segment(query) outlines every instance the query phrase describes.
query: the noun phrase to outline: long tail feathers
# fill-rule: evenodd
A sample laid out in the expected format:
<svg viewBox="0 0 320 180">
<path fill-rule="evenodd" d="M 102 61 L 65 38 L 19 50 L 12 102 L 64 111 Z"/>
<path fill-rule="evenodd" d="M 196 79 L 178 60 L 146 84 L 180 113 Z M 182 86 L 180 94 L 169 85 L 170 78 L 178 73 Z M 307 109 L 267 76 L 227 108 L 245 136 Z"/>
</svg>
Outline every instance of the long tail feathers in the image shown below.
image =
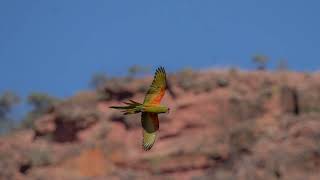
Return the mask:
<svg viewBox="0 0 320 180">
<path fill-rule="evenodd" d="M 122 102 L 128 106 L 111 106 L 110 108 L 123 110 L 122 111 L 124 115 L 130 114 L 133 114 L 141 112 L 141 106 L 142 104 L 132 100 L 128 100 L 131 102 Z"/>
</svg>

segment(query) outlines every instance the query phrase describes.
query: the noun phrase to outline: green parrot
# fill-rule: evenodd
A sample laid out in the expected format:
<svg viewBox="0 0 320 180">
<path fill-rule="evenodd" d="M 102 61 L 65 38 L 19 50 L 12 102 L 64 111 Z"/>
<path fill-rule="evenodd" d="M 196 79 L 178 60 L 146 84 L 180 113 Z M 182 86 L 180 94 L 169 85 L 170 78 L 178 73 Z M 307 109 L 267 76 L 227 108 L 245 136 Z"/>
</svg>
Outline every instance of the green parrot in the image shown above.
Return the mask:
<svg viewBox="0 0 320 180">
<path fill-rule="evenodd" d="M 128 100 L 131 102 L 124 102 L 127 106 L 112 106 L 109 108 L 120 109 L 125 115 L 138 113 L 142 113 L 141 117 L 141 121 L 143 129 L 143 149 L 146 151 L 150 150 L 155 142 L 156 138 L 156 132 L 159 128 L 159 124 L 158 113 L 165 113 L 169 112 L 170 108 L 160 104 L 161 100 L 165 93 L 166 87 L 167 89 L 166 74 L 164 67 L 159 67 L 156 71 L 151 85 L 146 95 L 143 103 L 139 103 L 132 100 Z"/>
</svg>

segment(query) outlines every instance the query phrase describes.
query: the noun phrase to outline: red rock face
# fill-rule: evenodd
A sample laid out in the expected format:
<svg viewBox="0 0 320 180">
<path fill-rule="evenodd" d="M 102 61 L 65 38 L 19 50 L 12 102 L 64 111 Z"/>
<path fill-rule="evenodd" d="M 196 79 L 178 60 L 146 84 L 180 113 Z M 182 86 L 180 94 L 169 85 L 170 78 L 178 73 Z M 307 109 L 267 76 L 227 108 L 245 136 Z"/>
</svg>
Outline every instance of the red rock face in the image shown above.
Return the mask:
<svg viewBox="0 0 320 180">
<path fill-rule="evenodd" d="M 140 115 L 123 116 L 118 111 L 107 108 L 111 105 L 116 105 L 120 104 L 124 94 L 137 101 L 143 101 L 145 85 L 151 83 L 151 78 L 132 80 L 121 84 L 124 80 L 118 82 L 117 86 L 107 85 L 104 91 L 81 93 L 65 101 L 56 107 L 53 112 L 44 115 L 35 121 L 34 129 L 13 132 L 0 138 L 0 179 L 138 179 L 274 179 L 318 179 L 320 164 L 320 150 L 319 146 L 320 132 L 320 74 L 314 74 L 308 75 L 296 73 L 241 72 L 237 71 L 218 71 L 196 72 L 188 71 L 167 77 L 170 81 L 170 93 L 166 94 L 162 102 L 171 108 L 170 114 L 160 114 L 160 127 L 155 145 L 149 152 L 142 151 L 142 133 Z M 100 99 L 99 93 L 113 93 L 102 96 L 108 98 Z"/>
</svg>

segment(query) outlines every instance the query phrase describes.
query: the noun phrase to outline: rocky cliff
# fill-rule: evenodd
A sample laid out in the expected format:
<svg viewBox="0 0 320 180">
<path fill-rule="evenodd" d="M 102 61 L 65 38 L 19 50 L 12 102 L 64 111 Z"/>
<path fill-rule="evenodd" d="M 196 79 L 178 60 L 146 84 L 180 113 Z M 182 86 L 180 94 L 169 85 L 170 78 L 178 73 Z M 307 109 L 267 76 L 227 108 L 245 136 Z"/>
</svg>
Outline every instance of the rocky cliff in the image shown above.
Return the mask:
<svg viewBox="0 0 320 180">
<path fill-rule="evenodd" d="M 196 180 L 213 179 L 225 180 L 238 179 L 246 180 L 251 179 L 318 179 L 320 172 L 320 74 L 315 74 L 287 72 L 267 72 L 263 71 L 247 72 L 232 69 L 230 70 L 211 70 L 196 72 L 188 70 L 168 75 L 170 89 L 162 102 L 171 108 L 170 114 L 160 114 L 160 128 L 157 140 L 153 148 L 147 152 L 142 150 L 142 135 L 139 115 L 124 116 L 115 110 L 109 109 L 109 105 L 119 105 L 123 100 L 132 99 L 141 102 L 152 79 L 148 77 L 139 79 L 125 78 L 112 79 L 96 91 L 80 93 L 63 101 L 39 118 L 34 120 L 34 128 L 18 130 L 0 137 L 0 179 L 98 179 L 192 179 Z"/>
</svg>

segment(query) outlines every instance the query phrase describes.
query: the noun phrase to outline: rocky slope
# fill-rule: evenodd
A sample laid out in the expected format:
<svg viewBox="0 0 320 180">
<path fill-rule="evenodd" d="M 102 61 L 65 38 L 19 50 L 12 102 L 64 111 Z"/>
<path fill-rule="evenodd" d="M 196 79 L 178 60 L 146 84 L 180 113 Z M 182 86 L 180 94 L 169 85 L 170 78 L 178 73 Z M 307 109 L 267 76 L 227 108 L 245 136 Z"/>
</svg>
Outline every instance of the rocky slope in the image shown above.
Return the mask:
<svg viewBox="0 0 320 180">
<path fill-rule="evenodd" d="M 141 79 L 121 78 L 112 79 L 95 92 L 82 92 L 64 101 L 39 118 L 34 121 L 34 128 L 16 131 L 0 138 L 0 179 L 131 179 L 217 179 L 221 180 L 238 179 L 248 180 L 253 179 L 318 179 L 320 172 L 320 74 L 295 73 L 291 72 L 245 72 L 233 69 L 229 70 L 211 70 L 200 72 L 188 70 L 169 75 L 170 92 L 166 94 L 163 103 L 171 107 L 170 114 L 160 114 L 160 129 L 155 146 L 148 152 L 143 151 L 141 145 L 142 138 L 139 115 L 123 116 L 118 112 L 107 107 L 117 105 L 127 98 L 141 101 L 151 81 L 151 77 Z"/>
</svg>

